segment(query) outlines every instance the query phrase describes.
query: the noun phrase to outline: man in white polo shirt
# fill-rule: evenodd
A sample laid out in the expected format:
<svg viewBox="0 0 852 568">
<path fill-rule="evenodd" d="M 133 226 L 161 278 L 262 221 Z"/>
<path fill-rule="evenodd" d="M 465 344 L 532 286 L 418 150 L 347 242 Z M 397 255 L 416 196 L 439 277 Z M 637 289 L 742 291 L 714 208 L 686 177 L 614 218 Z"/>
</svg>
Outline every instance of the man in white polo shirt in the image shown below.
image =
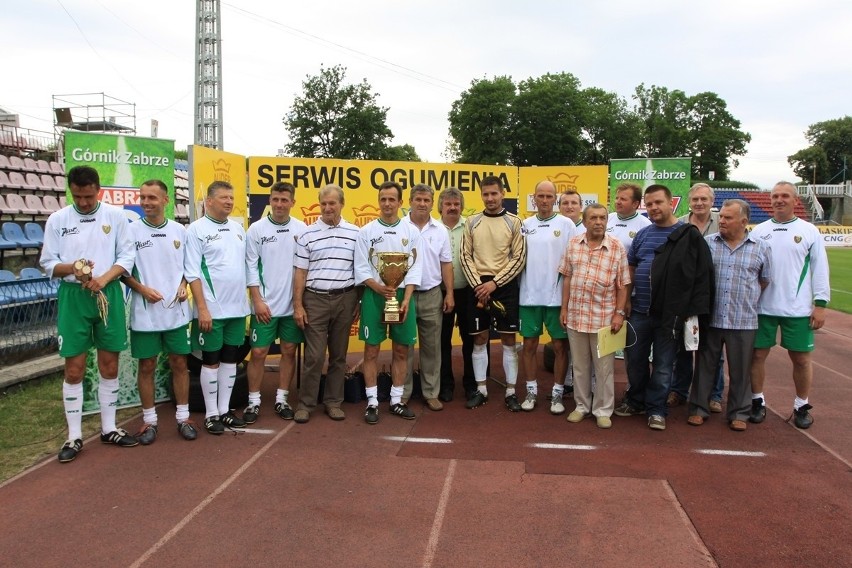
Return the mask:
<svg viewBox="0 0 852 568">
<path fill-rule="evenodd" d="M 444 407 L 438 398 L 440 389 L 441 350 L 440 346 L 443 314 L 452 312 L 454 307 L 454 278 L 449 234 L 443 225 L 430 216 L 434 200 L 434 190 L 426 184 L 417 184 L 411 190 L 409 200 L 410 211 L 405 220 L 415 227 L 420 234 L 417 262 L 421 264 L 421 284 L 415 288 L 417 332 L 419 345 L 420 379 L 424 398 L 430 410 L 439 411 Z M 414 350 L 409 348 L 405 389 L 403 399 L 410 398 L 413 382 Z M 442 295 L 441 283 L 446 291 Z"/>
</svg>

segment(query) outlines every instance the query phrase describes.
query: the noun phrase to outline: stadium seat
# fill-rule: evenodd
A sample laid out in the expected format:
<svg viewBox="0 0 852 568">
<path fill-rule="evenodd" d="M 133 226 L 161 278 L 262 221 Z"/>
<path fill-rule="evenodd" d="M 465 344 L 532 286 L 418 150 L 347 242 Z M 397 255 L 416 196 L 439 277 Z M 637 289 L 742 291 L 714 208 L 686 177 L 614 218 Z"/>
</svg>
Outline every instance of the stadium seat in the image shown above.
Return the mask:
<svg viewBox="0 0 852 568">
<path fill-rule="evenodd" d="M 56 192 L 57 190 L 55 180 L 53 176 L 48 174 L 42 174 L 40 177 L 43 190 L 48 191 Z"/>
<path fill-rule="evenodd" d="M 24 171 L 31 172 L 35 173 L 39 171 L 37 163 L 33 158 L 28 157 L 23 159 L 24 165 Z"/>
<path fill-rule="evenodd" d="M 45 209 L 50 211 L 51 213 L 57 211 L 61 210 L 61 205 L 55 196 L 49 195 L 45 195 L 42 199 L 43 204 Z"/>
<path fill-rule="evenodd" d="M 37 210 L 31 208 L 26 205 L 23 198 L 17 194 L 8 194 L 6 198 L 7 204 L 10 208 L 14 208 L 18 210 L 21 214 L 28 215 L 35 215 L 39 214 Z"/>
<path fill-rule="evenodd" d="M 25 169 L 23 160 L 17 156 L 9 156 L 9 169 L 14 170 L 21 171 Z"/>
<path fill-rule="evenodd" d="M 65 195 L 64 194 L 60 196 L 59 196 L 58 200 L 61 208 L 63 208 L 67 206 L 67 203 Z"/>
<path fill-rule="evenodd" d="M 54 177 L 56 184 L 58 193 L 60 190 L 64 194 L 66 190 L 66 180 L 65 176 L 57 175 Z"/>
<path fill-rule="evenodd" d="M 8 157 L 4 154 L 0 154 L 0 170 L 6 170 L 11 169 Z"/>
<path fill-rule="evenodd" d="M 43 245 L 44 239 L 44 232 L 42 228 L 38 223 L 32 222 L 27 222 L 24 227 L 25 233 L 26 238 L 38 242 L 40 246 Z"/>
<path fill-rule="evenodd" d="M 16 189 L 11 182 L 6 171 L 0 170 L 0 188 L 5 188 Z"/>
<path fill-rule="evenodd" d="M 37 160 L 36 163 L 38 173 L 43 174 L 50 173 L 50 166 L 46 160 Z"/>
<path fill-rule="evenodd" d="M 5 198 L 0 194 L 0 213 L 13 216 L 21 212 L 20 210 L 14 207 L 8 206 Z"/>
<path fill-rule="evenodd" d="M 50 169 L 49 173 L 56 175 L 64 175 L 65 171 L 63 166 L 59 162 L 51 161 L 49 165 L 49 169 Z"/>
<path fill-rule="evenodd" d="M 41 198 L 35 195 L 27 195 L 24 197 L 26 206 L 29 208 L 37 210 L 39 215 L 48 215 L 53 212 L 44 207 Z"/>
<path fill-rule="evenodd" d="M 39 248 L 40 244 L 37 242 L 30 239 L 26 238 L 20 226 L 14 222 L 9 221 L 2 224 L 2 236 L 7 240 L 14 243 L 19 247 L 23 249 L 30 248 Z"/>
<path fill-rule="evenodd" d="M 43 191 L 47 189 L 43 185 L 39 174 L 35 173 L 27 173 L 25 178 L 28 185 L 32 186 L 34 191 L 35 190 Z"/>
<path fill-rule="evenodd" d="M 23 176 L 20 172 L 16 171 L 8 171 L 8 182 L 7 187 L 14 189 L 24 189 L 25 180 Z"/>
<path fill-rule="evenodd" d="M 38 299 L 38 295 L 33 291 L 29 290 L 30 286 L 25 287 L 20 285 L 20 282 L 10 270 L 0 270 L 0 283 L 7 282 L 16 283 L 11 285 L 3 285 L 0 289 L 0 305 L 31 301 Z"/>
</svg>

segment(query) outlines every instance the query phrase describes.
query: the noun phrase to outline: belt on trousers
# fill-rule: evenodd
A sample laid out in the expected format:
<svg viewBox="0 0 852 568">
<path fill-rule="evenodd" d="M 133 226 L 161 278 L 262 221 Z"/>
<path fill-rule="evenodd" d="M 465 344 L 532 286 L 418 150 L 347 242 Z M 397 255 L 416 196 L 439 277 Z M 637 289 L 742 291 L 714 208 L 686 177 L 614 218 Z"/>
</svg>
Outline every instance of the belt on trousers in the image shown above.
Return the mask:
<svg viewBox="0 0 852 568">
<path fill-rule="evenodd" d="M 415 290 L 415 293 L 420 294 L 422 294 L 430 292 L 439 287 L 441 285 L 437 285 L 427 290 Z"/>
<path fill-rule="evenodd" d="M 327 290 L 322 290 L 311 288 L 306 288 L 306 290 L 315 294 L 320 295 L 334 296 L 346 293 L 354 289 L 356 287 L 353 285 L 343 288 Z"/>
</svg>

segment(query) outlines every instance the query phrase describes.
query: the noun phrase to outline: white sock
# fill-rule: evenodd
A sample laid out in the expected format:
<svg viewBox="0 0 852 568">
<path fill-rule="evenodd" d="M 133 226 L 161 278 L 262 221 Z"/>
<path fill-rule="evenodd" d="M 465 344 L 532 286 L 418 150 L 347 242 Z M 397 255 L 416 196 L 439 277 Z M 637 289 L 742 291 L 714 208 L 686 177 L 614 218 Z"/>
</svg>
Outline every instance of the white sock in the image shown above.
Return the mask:
<svg viewBox="0 0 852 568">
<path fill-rule="evenodd" d="M 377 392 L 377 385 L 372 387 L 366 387 L 365 392 L 366 390 L 366 395 L 368 402 L 368 406 L 378 406 Z"/>
<path fill-rule="evenodd" d="M 288 394 L 289 394 L 287 390 L 282 389 L 278 388 L 276 392 L 276 403 L 286 404 L 287 402 Z"/>
<path fill-rule="evenodd" d="M 98 396 L 100 407 L 102 430 L 104 435 L 117 430 L 116 421 L 116 413 L 119 385 L 118 379 L 106 379 L 99 376 Z"/>
<path fill-rule="evenodd" d="M 752 400 L 758 399 L 758 398 L 762 399 L 763 406 L 767 405 L 766 404 L 766 400 L 762 391 L 761 393 L 752 393 Z"/>
<path fill-rule="evenodd" d="M 504 345 L 502 352 L 503 366 L 507 384 L 507 396 L 514 394 L 515 386 L 517 382 L 518 370 L 518 353 L 514 345 L 510 346 Z M 509 388 L 512 392 L 508 392 Z"/>
<path fill-rule="evenodd" d="M 488 395 L 487 390 L 487 388 L 485 382 L 484 382 L 477 384 L 477 390 L 481 393 L 486 396 Z"/>
<path fill-rule="evenodd" d="M 145 424 L 156 425 L 158 424 L 156 409 L 157 408 L 153 407 L 148 409 L 143 408 L 143 421 Z"/>
<path fill-rule="evenodd" d="M 74 384 L 73 385 L 63 381 L 62 392 L 65 414 L 69 432 L 68 437 L 71 440 L 82 439 L 82 430 L 81 426 L 82 418 L 82 412 L 84 392 L 82 383 Z"/>
<path fill-rule="evenodd" d="M 527 391 L 533 393 L 531 394 L 537 395 L 537 382 L 538 381 L 535 380 L 531 381 L 527 381 L 526 383 Z"/>
<path fill-rule="evenodd" d="M 390 404 L 392 405 L 397 404 L 401 402 L 401 398 L 404 392 L 404 386 L 392 386 L 390 392 Z"/>
<path fill-rule="evenodd" d="M 230 402 L 231 394 L 236 378 L 236 364 L 220 362 L 217 375 L 218 389 L 218 412 L 220 416 L 227 413 L 230 409 Z"/>
<path fill-rule="evenodd" d="M 261 395 L 259 391 L 257 392 L 248 392 L 248 406 L 260 406 L 261 402 Z"/>
<path fill-rule="evenodd" d="M 794 410 L 798 410 L 803 406 L 807 404 L 808 404 L 808 398 L 802 399 L 797 396 L 794 401 Z"/>
<path fill-rule="evenodd" d="M 488 364 L 487 344 L 478 345 L 474 344 L 471 357 L 474 373 L 474 377 L 477 382 L 486 381 L 486 376 Z"/>
<path fill-rule="evenodd" d="M 188 420 L 190 416 L 188 403 L 183 405 L 177 405 L 176 408 L 176 415 L 175 413 L 176 420 L 179 424 L 184 422 Z"/>
<path fill-rule="evenodd" d="M 205 403 L 205 417 L 219 416 L 217 400 L 218 386 L 217 380 L 218 368 L 211 368 L 202 366 L 199 377 L 199 380 Z"/>
<path fill-rule="evenodd" d="M 551 399 L 561 399 L 564 393 L 564 386 L 560 384 L 553 384 Z"/>
</svg>

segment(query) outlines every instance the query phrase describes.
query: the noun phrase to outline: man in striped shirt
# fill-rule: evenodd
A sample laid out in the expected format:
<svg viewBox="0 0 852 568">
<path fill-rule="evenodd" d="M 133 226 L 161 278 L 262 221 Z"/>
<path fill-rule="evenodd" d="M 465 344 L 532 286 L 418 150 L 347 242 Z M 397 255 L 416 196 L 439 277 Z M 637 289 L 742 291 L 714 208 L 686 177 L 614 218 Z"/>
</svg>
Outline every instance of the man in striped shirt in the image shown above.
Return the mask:
<svg viewBox="0 0 852 568">
<path fill-rule="evenodd" d="M 304 370 L 299 391 L 300 400 L 295 415 L 295 422 L 306 423 L 317 404 L 320 378 L 328 351 L 328 362 L 323 399 L 326 414 L 333 420 L 343 420 L 346 416 L 340 407 L 343 400 L 346 360 L 352 322 L 358 317 L 360 290 L 355 288 L 354 265 L 354 253 L 359 230 L 357 226 L 342 219 L 341 213 L 344 202 L 343 188 L 329 184 L 318 192 L 321 217 L 304 231 L 297 241 L 293 295 L 294 319 L 297 325 L 304 330 L 305 340 Z"/>
</svg>

